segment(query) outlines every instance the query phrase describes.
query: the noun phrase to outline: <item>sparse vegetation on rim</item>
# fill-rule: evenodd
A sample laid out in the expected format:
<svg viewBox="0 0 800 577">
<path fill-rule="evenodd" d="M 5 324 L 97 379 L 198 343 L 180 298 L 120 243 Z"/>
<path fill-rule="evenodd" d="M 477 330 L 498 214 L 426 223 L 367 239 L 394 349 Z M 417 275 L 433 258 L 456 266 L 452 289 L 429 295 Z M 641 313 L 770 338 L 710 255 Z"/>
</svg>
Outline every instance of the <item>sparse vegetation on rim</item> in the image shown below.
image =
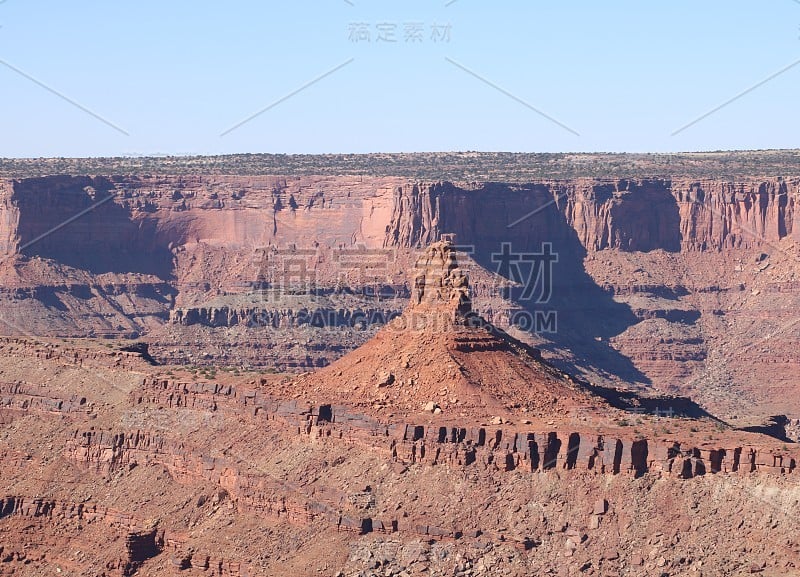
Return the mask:
<svg viewBox="0 0 800 577">
<path fill-rule="evenodd" d="M 800 173 L 800 150 L 727 151 L 658 154 L 654 153 L 542 153 L 462 152 L 342 154 L 298 155 L 276 154 L 244 154 L 212 156 L 4 159 L 0 159 L 0 178 L 20 178 L 59 174 L 113 174 L 124 175 L 162 174 L 177 175 L 214 174 L 247 175 L 279 174 L 288 176 L 335 175 L 396 176 L 429 180 L 525 182 L 534 179 L 681 177 L 727 179 L 765 175 L 796 175 Z"/>
</svg>

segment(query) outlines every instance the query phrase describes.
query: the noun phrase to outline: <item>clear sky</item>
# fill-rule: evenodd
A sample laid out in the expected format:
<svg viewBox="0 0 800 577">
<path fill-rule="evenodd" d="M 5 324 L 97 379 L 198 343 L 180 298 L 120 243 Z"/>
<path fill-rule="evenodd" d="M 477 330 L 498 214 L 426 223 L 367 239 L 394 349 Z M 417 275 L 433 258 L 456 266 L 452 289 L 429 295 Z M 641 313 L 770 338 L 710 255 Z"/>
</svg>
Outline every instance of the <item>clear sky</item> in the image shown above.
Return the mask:
<svg viewBox="0 0 800 577">
<path fill-rule="evenodd" d="M 672 151 L 800 147 L 800 0 L 543 1 L 531 0 L 313 0 L 207 2 L 195 0 L 0 0 L 0 156 L 104 156 L 136 154 L 399 152 L 468 150 L 541 152 L 562 151 Z M 735 100 L 674 136 L 674 132 L 739 95 Z M 221 136 L 245 119 L 267 108 L 263 113 Z"/>
</svg>

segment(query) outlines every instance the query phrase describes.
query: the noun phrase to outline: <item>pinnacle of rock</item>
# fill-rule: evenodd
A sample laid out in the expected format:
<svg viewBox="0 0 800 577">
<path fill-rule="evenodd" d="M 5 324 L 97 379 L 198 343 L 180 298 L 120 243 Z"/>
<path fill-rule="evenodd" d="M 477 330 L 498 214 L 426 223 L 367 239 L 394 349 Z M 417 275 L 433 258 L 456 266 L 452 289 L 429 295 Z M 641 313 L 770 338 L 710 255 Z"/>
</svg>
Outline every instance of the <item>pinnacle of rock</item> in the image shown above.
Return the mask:
<svg viewBox="0 0 800 577">
<path fill-rule="evenodd" d="M 414 280 L 412 296 L 406 313 L 443 316 L 450 319 L 453 323 L 460 324 L 472 311 L 472 305 L 469 293 L 469 279 L 459 267 L 456 256 L 456 249 L 452 242 L 446 240 L 433 243 L 427 247 L 424 253 L 417 261 L 415 266 L 416 274 Z"/>
</svg>

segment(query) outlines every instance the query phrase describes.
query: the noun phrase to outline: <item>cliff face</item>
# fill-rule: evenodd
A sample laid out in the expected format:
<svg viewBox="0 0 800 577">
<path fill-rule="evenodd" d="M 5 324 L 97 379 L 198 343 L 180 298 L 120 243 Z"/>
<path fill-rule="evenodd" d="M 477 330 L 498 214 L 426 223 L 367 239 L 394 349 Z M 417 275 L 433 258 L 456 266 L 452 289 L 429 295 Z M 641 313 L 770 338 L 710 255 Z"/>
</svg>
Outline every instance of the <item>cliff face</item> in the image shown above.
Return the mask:
<svg viewBox="0 0 800 577">
<path fill-rule="evenodd" d="M 799 301 L 797 263 L 799 179 L 773 178 L 734 183 L 690 180 L 552 181 L 526 185 L 484 184 L 409 184 L 396 189 L 394 207 L 385 245 L 402 248 L 420 246 L 453 232 L 463 249 L 471 253 L 479 269 L 490 274 L 473 283 L 475 307 L 483 316 L 504 327 L 511 325 L 541 333 L 532 342 L 564 361 L 564 368 L 586 372 L 598 381 L 612 374 L 626 381 L 694 395 L 728 414 L 752 413 L 751 403 L 783 397 L 800 374 L 800 359 L 794 349 L 800 337 L 792 322 Z M 543 250 L 544 242 L 559 256 L 551 277 L 552 292 L 544 303 L 527 297 L 521 287 L 499 288 L 505 280 L 535 283 L 533 268 L 510 270 Z M 777 402 L 771 406 L 778 412 L 786 411 Z M 747 362 L 737 353 L 749 350 Z M 505 242 L 512 254 L 503 257 Z"/>
<path fill-rule="evenodd" d="M 800 178 L 745 179 L 739 182 L 681 179 L 539 181 L 527 184 L 410 182 L 404 179 L 359 177 L 114 176 L 52 177 L 0 181 L 0 248 L 7 256 L 0 270 L 3 332 L 79 336 L 147 336 L 157 357 L 175 362 L 233 362 L 282 368 L 321 367 L 371 337 L 383 321 L 362 321 L 364 312 L 388 318 L 404 308 L 413 289 L 412 269 L 419 249 L 451 233 L 467 256 L 459 261 L 470 270 L 472 301 L 477 314 L 565 361 L 563 366 L 600 380 L 620 380 L 696 394 L 704 390 L 720 403 L 733 394 L 727 409 L 739 411 L 740 403 L 783 395 L 800 371 L 793 320 L 800 290 L 794 242 L 800 239 Z M 513 257 L 538 255 L 549 242 L 555 255 L 548 298 L 530 299 L 524 285 L 540 281 L 530 263 L 517 274 L 499 261 L 506 242 Z M 266 287 L 275 299 L 254 302 L 250 296 Z M 746 363 L 737 350 L 748 350 L 754 356 Z M 332 322 L 312 321 L 318 311 Z M 776 340 L 763 345 L 764 335 L 775 335 Z"/>
<path fill-rule="evenodd" d="M 13 194 L 13 184 L 9 181 L 0 181 L 0 210 L 0 254 L 5 255 L 12 255 L 16 253 L 19 246 L 17 237 L 19 226 L 19 208 L 12 202 L 11 198 Z"/>
<path fill-rule="evenodd" d="M 379 179 L 364 184 L 360 178 L 209 177 L 89 177 L 56 176 L 2 182 L 0 186 L 0 247 L 7 256 L 1 272 L 3 300 L 13 303 L 3 316 L 3 331 L 18 334 L 50 334 L 62 336 L 141 336 L 167 321 L 173 309 L 181 306 L 206 308 L 205 302 L 222 294 L 248 292 L 263 274 L 265 247 L 283 251 L 296 244 L 310 261 L 308 250 L 354 245 L 381 246 L 390 199 L 380 193 L 390 182 Z M 190 312 L 173 318 L 210 318 L 202 313 Z M 228 315 L 231 325 L 238 324 L 238 315 Z M 221 322 L 221 317 L 214 315 L 213 326 Z"/>
<path fill-rule="evenodd" d="M 363 185 L 359 178 L 293 179 L 273 177 L 163 178 L 79 177 L 56 176 L 3 183 L 3 237 L 9 249 L 22 249 L 22 254 L 67 258 L 76 251 L 95 249 L 96 253 L 76 263 L 99 269 L 97 261 L 107 255 L 135 257 L 138 252 L 146 252 L 152 261 L 153 253 L 168 251 L 186 244 L 202 243 L 257 247 L 266 246 L 275 241 L 296 242 L 305 234 L 331 245 L 359 240 L 369 243 L 384 233 L 372 223 L 381 220 L 388 201 L 379 193 L 385 182 L 379 179 Z M 171 274 L 171 264 L 165 268 L 146 272 Z M 130 264 L 117 262 L 116 266 L 130 272 Z"/>
<path fill-rule="evenodd" d="M 168 251 L 199 243 L 239 248 L 287 244 L 355 245 L 415 248 L 437 241 L 442 233 L 456 233 L 459 241 L 470 240 L 533 238 L 544 242 L 573 237 L 588 251 L 615 249 L 627 252 L 661 250 L 670 252 L 754 248 L 800 234 L 800 214 L 796 209 L 800 191 L 800 180 L 770 179 L 736 183 L 686 180 L 554 181 L 521 185 L 488 184 L 410 183 L 391 178 L 176 177 L 51 177 L 0 182 L 0 245 L 7 254 L 48 256 L 102 271 L 98 259 L 123 256 L 135 261 L 139 252 L 166 268 L 145 271 L 169 276 L 173 272 Z M 116 260 L 115 267 L 131 273 L 132 263 Z M 92 255 L 75 256 L 79 251 L 93 251 Z"/>
<path fill-rule="evenodd" d="M 394 206 L 385 243 L 390 246 L 422 246 L 435 240 L 443 233 L 456 233 L 460 241 L 500 238 L 515 239 L 536 237 L 541 243 L 575 236 L 587 252 L 614 248 L 625 252 L 661 250 L 670 252 L 735 248 L 755 248 L 800 233 L 796 207 L 800 193 L 800 180 L 773 179 L 740 183 L 652 180 L 603 182 L 583 180 L 522 185 L 485 184 L 460 187 L 449 183 L 404 185 L 395 190 Z"/>
</svg>

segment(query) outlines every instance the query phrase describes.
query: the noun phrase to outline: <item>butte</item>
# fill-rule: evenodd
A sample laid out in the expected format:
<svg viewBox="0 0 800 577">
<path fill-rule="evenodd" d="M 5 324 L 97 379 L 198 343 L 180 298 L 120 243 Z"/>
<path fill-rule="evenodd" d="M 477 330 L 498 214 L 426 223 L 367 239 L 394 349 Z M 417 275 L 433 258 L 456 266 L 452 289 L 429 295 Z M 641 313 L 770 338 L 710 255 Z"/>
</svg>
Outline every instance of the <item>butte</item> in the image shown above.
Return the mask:
<svg viewBox="0 0 800 577">
<path fill-rule="evenodd" d="M 560 371 L 542 359 L 540 352 L 487 322 L 472 309 L 468 278 L 457 262 L 457 250 L 450 241 L 439 241 L 428 246 L 416 263 L 411 300 L 402 315 L 393 319 L 370 341 L 321 370 L 302 376 L 292 386 L 311 399 L 392 412 L 392 416 L 429 411 L 445 419 L 469 417 L 475 419 L 562 419 L 576 412 L 618 416 L 621 412 L 608 401 L 610 390 L 600 389 Z"/>
</svg>

